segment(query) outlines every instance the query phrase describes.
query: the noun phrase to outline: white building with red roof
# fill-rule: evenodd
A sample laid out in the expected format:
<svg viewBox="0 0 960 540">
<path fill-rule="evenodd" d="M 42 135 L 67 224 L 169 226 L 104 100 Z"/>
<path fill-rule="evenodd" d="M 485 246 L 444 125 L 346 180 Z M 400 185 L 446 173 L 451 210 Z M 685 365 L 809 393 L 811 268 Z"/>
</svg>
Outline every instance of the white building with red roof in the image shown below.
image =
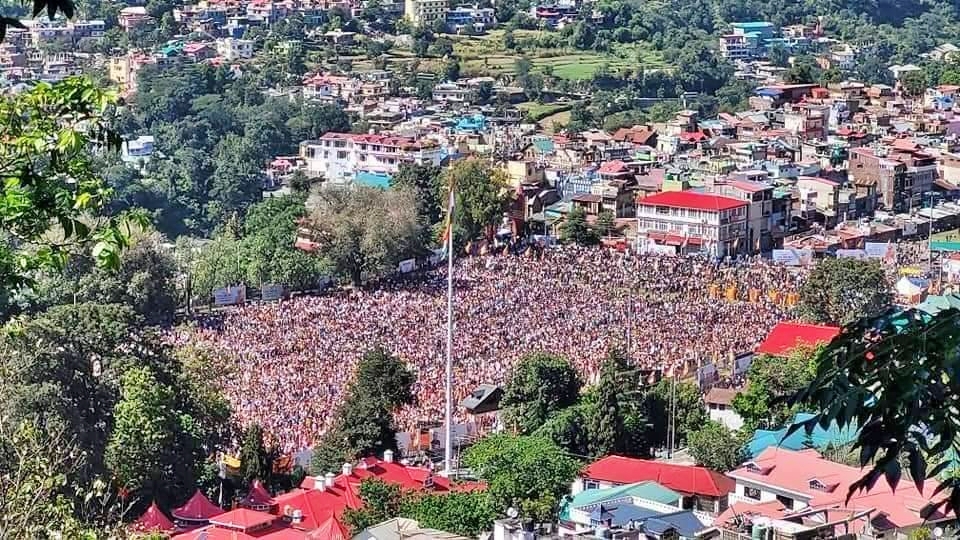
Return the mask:
<svg viewBox="0 0 960 540">
<path fill-rule="evenodd" d="M 396 173 L 402 163 L 408 163 L 440 165 L 443 157 L 443 150 L 437 142 L 389 135 L 373 134 L 359 134 L 328 132 L 315 141 L 305 141 L 300 144 L 300 157 L 305 160 L 308 176 L 322 176 L 330 181 L 339 182 L 353 180 L 361 173 L 370 173 L 391 176 Z"/>
<path fill-rule="evenodd" d="M 722 257 L 737 254 L 749 249 L 747 239 L 747 214 L 748 202 L 729 197 L 712 195 L 691 191 L 667 191 L 639 199 L 637 203 L 638 237 L 644 241 L 676 246 L 680 254 L 703 252 Z"/>
<path fill-rule="evenodd" d="M 868 491 L 856 492 L 847 503 L 848 488 L 868 471 L 826 460 L 815 450 L 794 451 L 771 446 L 755 458 L 727 475 L 735 481 L 735 491 L 729 495 L 730 508 L 718 517 L 714 524 L 722 528 L 741 530 L 745 520 L 765 527 L 789 531 L 808 530 L 830 524 L 835 535 L 849 533 L 865 535 L 870 538 L 905 538 L 909 532 L 921 526 L 933 528 L 939 523 L 953 521 L 953 517 L 939 509 L 926 519 L 920 515 L 946 495 L 933 496 L 938 483 L 934 480 L 925 481 L 922 493 L 911 480 L 903 479 L 894 491 L 882 478 Z"/>
</svg>

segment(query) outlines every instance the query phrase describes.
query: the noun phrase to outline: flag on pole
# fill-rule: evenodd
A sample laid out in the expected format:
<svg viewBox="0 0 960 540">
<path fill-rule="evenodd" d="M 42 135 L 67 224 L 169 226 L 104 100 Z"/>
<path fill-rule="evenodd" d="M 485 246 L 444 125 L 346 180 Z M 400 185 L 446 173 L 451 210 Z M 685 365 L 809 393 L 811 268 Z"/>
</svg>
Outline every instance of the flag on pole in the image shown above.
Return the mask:
<svg viewBox="0 0 960 540">
<path fill-rule="evenodd" d="M 441 236 L 441 244 L 445 256 L 449 256 L 451 251 L 453 228 L 452 218 L 455 204 L 455 198 L 452 184 L 449 191 L 449 196 L 448 207 Z"/>
</svg>

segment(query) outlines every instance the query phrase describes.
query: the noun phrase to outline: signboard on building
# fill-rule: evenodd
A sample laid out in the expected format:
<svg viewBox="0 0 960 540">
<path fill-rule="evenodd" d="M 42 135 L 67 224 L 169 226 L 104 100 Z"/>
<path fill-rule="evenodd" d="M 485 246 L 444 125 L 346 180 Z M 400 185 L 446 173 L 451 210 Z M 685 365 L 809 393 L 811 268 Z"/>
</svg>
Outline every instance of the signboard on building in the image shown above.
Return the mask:
<svg viewBox="0 0 960 540">
<path fill-rule="evenodd" d="M 737 376 L 746 374 L 751 366 L 754 355 L 753 352 L 742 354 L 735 358 L 733 372 Z"/>
<path fill-rule="evenodd" d="M 398 266 L 398 271 L 401 273 L 408 273 L 413 271 L 416 267 L 416 260 L 412 258 L 405 260 L 401 261 Z"/>
<path fill-rule="evenodd" d="M 890 242 L 866 242 L 864 245 L 864 249 L 870 259 L 878 259 L 887 264 L 896 264 L 897 245 Z"/>
<path fill-rule="evenodd" d="M 773 249 L 772 256 L 774 262 L 788 266 L 805 266 L 810 265 L 813 261 L 813 249 L 795 249 L 789 248 L 787 249 Z"/>
<path fill-rule="evenodd" d="M 868 258 L 867 251 L 860 249 L 838 249 L 835 255 L 839 258 L 847 258 L 864 259 Z"/>
<path fill-rule="evenodd" d="M 240 285 L 238 286 L 232 286 L 214 290 L 214 301 L 216 306 L 225 306 L 241 304 L 246 301 L 246 285 Z"/>
<path fill-rule="evenodd" d="M 714 362 L 709 362 L 709 363 L 702 365 L 697 371 L 696 375 L 698 384 L 701 390 L 707 389 L 713 386 L 719 379 L 719 373 Z"/>
</svg>

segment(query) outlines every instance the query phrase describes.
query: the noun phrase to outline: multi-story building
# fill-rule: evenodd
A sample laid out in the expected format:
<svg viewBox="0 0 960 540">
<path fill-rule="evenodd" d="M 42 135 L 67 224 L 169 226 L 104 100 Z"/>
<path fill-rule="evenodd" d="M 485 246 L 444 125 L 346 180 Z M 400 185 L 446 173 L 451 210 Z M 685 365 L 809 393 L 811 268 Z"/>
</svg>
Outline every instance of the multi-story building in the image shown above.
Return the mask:
<svg viewBox="0 0 960 540">
<path fill-rule="evenodd" d="M 937 171 L 936 157 L 921 151 L 918 147 L 896 141 L 894 146 L 881 145 L 875 148 L 861 147 L 851 149 L 849 159 L 849 175 L 857 186 L 875 186 L 879 201 L 885 209 L 897 212 L 905 212 L 921 206 L 924 194 L 931 191 Z"/>
<path fill-rule="evenodd" d="M 731 24 L 732 33 L 720 36 L 720 55 L 730 60 L 749 60 L 763 57 L 766 53 L 765 42 L 773 38 L 775 26 L 769 22 L 744 22 Z"/>
<path fill-rule="evenodd" d="M 677 246 L 680 254 L 703 252 L 722 257 L 747 251 L 747 217 L 749 203 L 738 199 L 689 191 L 668 191 L 637 200 L 638 237 L 648 242 Z"/>
<path fill-rule="evenodd" d="M 824 224 L 829 226 L 837 221 L 838 217 L 837 212 L 840 205 L 840 194 L 841 188 L 840 184 L 829 179 L 818 177 L 801 176 L 797 178 L 796 185 L 800 193 L 800 200 L 809 203 L 807 207 L 801 208 L 803 212 L 803 217 L 809 221 L 818 221 L 810 214 L 815 212 L 824 216 Z M 840 221 L 844 220 L 846 216 L 839 216 Z"/>
<path fill-rule="evenodd" d="M 495 16 L 493 8 L 483 8 L 476 6 L 460 6 L 446 11 L 445 18 L 446 23 L 449 31 L 457 33 L 466 32 L 483 32 L 491 28 L 495 25 Z"/>
<path fill-rule="evenodd" d="M 119 25 L 127 32 L 140 26 L 149 23 L 152 19 L 144 6 L 130 6 L 121 9 L 118 16 Z"/>
<path fill-rule="evenodd" d="M 774 246 L 773 230 L 774 232 L 773 213 L 774 186 L 768 183 L 748 180 L 723 180 L 706 182 L 705 191 L 747 202 L 747 233 L 745 241 L 747 250 L 753 252 L 771 250 Z"/>
<path fill-rule="evenodd" d="M 216 40 L 216 50 L 218 55 L 229 61 L 233 61 L 239 59 L 248 59 L 253 57 L 254 49 L 254 44 L 253 40 L 239 39 L 229 37 Z"/>
<path fill-rule="evenodd" d="M 449 9 L 449 4 L 448 0 L 405 0 L 404 7 L 404 15 L 410 22 L 416 25 L 426 25 L 431 23 L 436 20 L 445 18 L 446 13 Z"/>
<path fill-rule="evenodd" d="M 384 135 L 339 133 L 330 132 L 321 136 L 319 140 L 305 141 L 300 144 L 300 157 L 306 162 L 306 171 L 309 176 L 322 176 L 328 180 L 337 181 L 353 180 L 360 173 L 371 173 L 389 176 L 396 173 L 401 163 L 407 162 L 421 164 L 440 165 L 444 153 L 440 146 L 432 141 Z"/>
<path fill-rule="evenodd" d="M 108 75 L 110 80 L 118 85 L 121 94 L 128 95 L 136 92 L 137 88 L 137 76 L 140 69 L 147 64 L 156 63 L 156 58 L 139 52 L 129 52 L 123 56 L 110 58 Z"/>
</svg>

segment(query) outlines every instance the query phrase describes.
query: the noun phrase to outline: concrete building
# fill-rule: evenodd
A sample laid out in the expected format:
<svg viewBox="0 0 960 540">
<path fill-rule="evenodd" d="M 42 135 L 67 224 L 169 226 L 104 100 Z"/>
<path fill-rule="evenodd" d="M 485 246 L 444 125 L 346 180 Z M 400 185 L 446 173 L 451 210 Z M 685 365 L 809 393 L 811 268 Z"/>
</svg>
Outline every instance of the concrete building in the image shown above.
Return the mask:
<svg viewBox="0 0 960 540">
<path fill-rule="evenodd" d="M 438 19 L 444 19 L 449 8 L 449 4 L 448 0 L 405 0 L 404 7 L 404 16 L 412 23 L 416 25 L 427 25 Z"/>
<path fill-rule="evenodd" d="M 850 149 L 849 174 L 856 185 L 874 185 L 880 202 L 885 209 L 897 212 L 905 212 L 921 206 L 924 194 L 931 191 L 937 171 L 937 163 L 935 157 L 921 151 L 919 147 L 905 140 L 898 140 L 892 145 L 881 145 L 875 148 L 862 147 Z"/>
<path fill-rule="evenodd" d="M 216 50 L 218 55 L 229 61 L 252 58 L 254 53 L 254 44 L 253 40 L 239 39 L 229 37 L 216 40 Z"/>
<path fill-rule="evenodd" d="M 747 202 L 747 230 L 744 249 L 750 252 L 767 251 L 774 248 L 773 229 L 774 231 L 773 214 L 774 185 L 759 181 L 730 179 L 718 181 L 708 181 L 705 186 L 705 191 Z"/>
<path fill-rule="evenodd" d="M 637 201 L 638 240 L 660 244 L 677 246 L 679 254 L 702 252 L 722 257 L 747 251 L 747 217 L 749 203 L 733 198 L 688 191 L 671 191 L 649 196 Z"/>
<path fill-rule="evenodd" d="M 331 181 L 348 181 L 356 179 L 360 173 L 383 175 L 389 176 L 396 173 L 401 163 L 405 162 L 440 165 L 443 153 L 439 145 L 430 141 L 401 137 L 366 134 L 358 135 L 354 134 L 329 132 L 321 136 L 319 140 L 301 142 L 300 147 L 300 156 L 306 163 L 306 171 L 309 176 L 322 176 Z"/>
</svg>

